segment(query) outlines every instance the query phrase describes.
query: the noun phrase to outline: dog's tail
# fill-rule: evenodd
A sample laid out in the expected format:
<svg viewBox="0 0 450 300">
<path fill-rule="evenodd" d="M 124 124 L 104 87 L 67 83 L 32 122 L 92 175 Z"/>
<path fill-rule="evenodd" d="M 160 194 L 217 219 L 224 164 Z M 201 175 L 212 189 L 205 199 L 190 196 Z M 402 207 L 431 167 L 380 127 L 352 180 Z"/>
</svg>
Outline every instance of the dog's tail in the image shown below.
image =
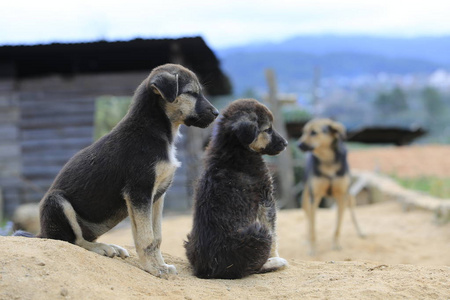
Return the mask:
<svg viewBox="0 0 450 300">
<path fill-rule="evenodd" d="M 186 243 L 187 255 L 194 269 L 194 275 L 201 278 L 212 278 L 235 279 L 241 278 L 258 272 L 270 256 L 272 237 L 268 229 L 262 226 L 258 223 L 254 223 L 246 228 L 239 230 L 235 233 L 222 239 L 219 238 L 207 246 L 197 244 L 197 250 L 194 245 L 190 245 L 189 241 Z"/>
<path fill-rule="evenodd" d="M 15 231 L 12 235 L 13 236 L 18 236 L 32 238 L 36 238 L 39 236 L 36 236 L 31 233 L 21 230 L 19 230 Z"/>
</svg>

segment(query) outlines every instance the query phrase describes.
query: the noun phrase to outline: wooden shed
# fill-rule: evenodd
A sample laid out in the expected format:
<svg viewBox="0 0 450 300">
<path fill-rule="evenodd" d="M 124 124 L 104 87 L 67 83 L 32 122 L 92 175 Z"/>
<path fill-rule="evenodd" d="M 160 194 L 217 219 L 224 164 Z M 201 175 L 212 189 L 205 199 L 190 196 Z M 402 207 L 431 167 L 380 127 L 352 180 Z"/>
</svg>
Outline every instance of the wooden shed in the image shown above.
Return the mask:
<svg viewBox="0 0 450 300">
<path fill-rule="evenodd" d="M 205 84 L 208 96 L 222 95 L 230 93 L 231 87 L 228 79 L 222 72 L 217 58 L 201 37 L 151 40 L 136 39 L 131 41 L 36 45 L 28 46 L 0 46 L 0 189 L 3 200 L 3 210 L 9 216 L 19 204 L 39 201 L 47 190 L 58 172 L 71 156 L 93 142 L 95 103 L 97 98 L 104 95 L 119 96 L 131 96 L 138 85 L 154 67 L 169 62 L 180 63 L 193 70 Z M 183 128 L 183 138 L 177 143 L 178 157 L 183 164 L 176 174 L 174 185 L 168 194 L 166 203 L 169 208 L 180 209 L 187 208 L 189 204 L 188 193 L 190 187 L 192 175 L 196 175 L 199 159 L 197 154 L 187 155 L 200 150 L 203 143 L 197 129 Z"/>
</svg>

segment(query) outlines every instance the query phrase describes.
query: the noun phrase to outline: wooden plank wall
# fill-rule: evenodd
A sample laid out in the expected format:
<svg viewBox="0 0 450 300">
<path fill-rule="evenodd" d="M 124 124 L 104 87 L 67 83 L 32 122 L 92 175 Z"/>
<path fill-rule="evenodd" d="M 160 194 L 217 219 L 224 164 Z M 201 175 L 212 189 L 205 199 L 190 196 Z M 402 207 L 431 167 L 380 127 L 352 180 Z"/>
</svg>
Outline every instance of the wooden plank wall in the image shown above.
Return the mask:
<svg viewBox="0 0 450 300">
<path fill-rule="evenodd" d="M 7 212 L 12 211 L 19 203 L 19 196 L 21 184 L 20 176 L 21 164 L 20 134 L 18 125 L 20 117 L 19 100 L 17 96 L 14 92 L 14 82 L 4 80 L 0 82 L 0 186 L 3 198 L 3 207 L 0 208 Z"/>
<path fill-rule="evenodd" d="M 65 78 L 58 76 L 28 80 L 12 84 L 10 90 L 4 90 L 0 81 L 0 187 L 2 187 L 5 203 L 5 214 L 10 216 L 19 204 L 39 201 L 48 189 L 57 174 L 66 162 L 78 151 L 92 143 L 94 130 L 95 99 L 103 95 L 131 96 L 139 83 L 146 77 L 147 73 L 78 76 L 71 78 Z M 167 193 L 165 206 L 167 210 L 185 210 L 191 207 L 192 185 L 198 172 L 192 174 L 192 165 L 201 165 L 197 154 L 193 159 L 186 149 L 192 142 L 186 128 L 182 128 L 182 135 L 177 144 L 177 157 L 183 165 L 177 170 L 172 187 Z"/>
<path fill-rule="evenodd" d="M 75 153 L 91 144 L 93 139 L 95 104 L 95 97 L 74 92 L 60 93 L 55 93 L 51 91 L 45 91 L 38 94 L 31 92 L 21 92 L 20 97 L 20 104 L 21 116 L 20 127 L 21 137 L 20 142 L 22 153 L 22 175 L 24 180 L 21 192 L 22 202 L 38 202 L 48 189 L 59 171 L 63 166 Z"/>
</svg>

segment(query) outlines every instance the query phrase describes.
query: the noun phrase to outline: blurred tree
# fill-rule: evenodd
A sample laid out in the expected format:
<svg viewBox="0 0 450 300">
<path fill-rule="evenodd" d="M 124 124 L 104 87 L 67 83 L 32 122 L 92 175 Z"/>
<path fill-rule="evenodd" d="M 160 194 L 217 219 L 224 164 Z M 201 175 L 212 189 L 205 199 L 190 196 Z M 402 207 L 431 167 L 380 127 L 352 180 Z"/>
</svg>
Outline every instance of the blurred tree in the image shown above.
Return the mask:
<svg viewBox="0 0 450 300">
<path fill-rule="evenodd" d="M 253 88 L 247 88 L 242 94 L 242 98 L 250 98 L 257 99 L 259 98 L 258 95 Z"/>
<path fill-rule="evenodd" d="M 396 112 L 400 112 L 404 111 L 408 109 L 408 106 L 406 94 L 400 87 L 396 86 L 391 92 L 390 94 L 392 105 L 393 111 Z"/>
<path fill-rule="evenodd" d="M 376 108 L 380 113 L 384 114 L 389 113 L 390 109 L 390 99 L 389 94 L 382 92 L 380 93 L 379 93 L 374 103 Z"/>
<path fill-rule="evenodd" d="M 437 89 L 432 87 L 427 87 L 422 90 L 421 95 L 422 100 L 425 108 L 430 117 L 434 116 L 438 116 L 441 115 L 445 107 L 443 100 L 441 95 Z"/>
<path fill-rule="evenodd" d="M 96 102 L 95 124 L 94 135 L 94 139 L 96 140 L 109 132 L 123 117 L 126 113 L 131 102 L 131 97 L 115 97 L 105 96 L 99 98 Z"/>
<path fill-rule="evenodd" d="M 407 98 L 406 93 L 399 87 L 397 86 L 389 92 L 386 93 L 384 92 L 379 93 L 374 103 L 376 108 L 380 113 L 385 114 L 393 114 L 402 112 L 408 110 Z"/>
</svg>

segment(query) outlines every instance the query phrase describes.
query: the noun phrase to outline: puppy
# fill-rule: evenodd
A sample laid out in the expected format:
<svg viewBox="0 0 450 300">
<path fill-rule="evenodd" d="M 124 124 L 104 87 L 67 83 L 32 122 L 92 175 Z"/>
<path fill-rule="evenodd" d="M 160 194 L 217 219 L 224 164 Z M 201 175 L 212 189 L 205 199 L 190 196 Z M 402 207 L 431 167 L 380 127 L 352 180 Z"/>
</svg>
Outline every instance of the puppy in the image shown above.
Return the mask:
<svg viewBox="0 0 450 300">
<path fill-rule="evenodd" d="M 345 128 L 342 124 L 326 119 L 315 119 L 310 121 L 304 126 L 303 133 L 299 141 L 298 147 L 303 151 L 311 152 L 307 157 L 306 172 L 306 183 L 302 198 L 302 205 L 308 219 L 308 237 L 310 250 L 310 254 L 314 255 L 316 251 L 315 220 L 315 212 L 320 202 L 323 197 L 332 197 L 336 200 L 337 206 L 337 219 L 336 228 L 334 234 L 333 249 L 340 249 L 339 239 L 342 220 L 345 207 L 349 205 L 353 222 L 360 237 L 365 237 L 357 222 L 354 212 L 355 198 L 349 194 L 350 179 L 349 168 L 347 161 L 347 152 L 343 142 L 346 136 L 346 132 Z"/>
<path fill-rule="evenodd" d="M 130 255 L 122 247 L 95 242 L 97 238 L 112 228 L 126 217 L 130 216 L 136 249 L 143 269 L 153 275 L 158 276 L 176 272 L 175 266 L 165 264 L 160 251 L 161 237 L 161 219 L 165 193 L 171 184 L 176 169 L 181 164 L 175 157 L 176 150 L 174 145 L 181 124 L 205 128 L 217 117 L 218 112 L 203 95 L 201 86 L 195 74 L 181 65 L 167 64 L 154 69 L 137 89 L 127 114 L 111 132 L 78 153 L 65 165 L 40 203 L 40 220 L 41 230 L 37 237 L 67 241 L 99 254 L 111 257 L 118 255 L 124 258 Z M 23 232 L 18 232 L 14 235 L 31 236 Z"/>
<path fill-rule="evenodd" d="M 253 99 L 241 99 L 233 102 L 224 110 L 220 119 L 214 127 L 212 139 L 206 151 L 205 168 L 196 187 L 193 227 L 185 242 L 186 254 L 193 268 L 194 275 L 201 278 L 219 278 L 234 279 L 257 273 L 275 270 L 287 265 L 286 260 L 278 257 L 275 227 L 276 215 L 275 202 L 272 195 L 272 178 L 261 155 L 276 155 L 285 149 L 287 142 L 272 128 L 273 116 L 265 106 Z"/>
</svg>

